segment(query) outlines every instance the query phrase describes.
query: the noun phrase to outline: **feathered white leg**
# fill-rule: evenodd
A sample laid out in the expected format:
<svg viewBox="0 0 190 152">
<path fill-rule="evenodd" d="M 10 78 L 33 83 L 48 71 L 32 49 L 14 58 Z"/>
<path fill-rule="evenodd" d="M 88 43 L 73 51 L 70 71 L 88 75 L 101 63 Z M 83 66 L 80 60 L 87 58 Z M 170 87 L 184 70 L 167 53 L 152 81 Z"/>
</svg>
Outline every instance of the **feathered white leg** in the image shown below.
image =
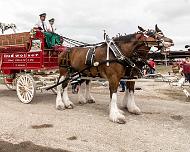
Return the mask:
<svg viewBox="0 0 190 152">
<path fill-rule="evenodd" d="M 65 109 L 65 105 L 62 100 L 62 85 L 58 85 L 57 87 L 57 91 L 56 104 L 56 108 L 59 110 L 64 110 Z M 61 76 L 59 80 L 59 82 L 64 80 L 66 78 L 63 76 Z"/>
<path fill-rule="evenodd" d="M 65 105 L 66 108 L 71 109 L 75 106 L 74 105 L 70 100 L 68 96 L 68 90 L 67 92 L 68 87 L 65 87 L 63 90 L 63 101 Z"/>
<path fill-rule="evenodd" d="M 117 105 L 117 93 L 113 93 L 112 96 L 110 104 L 110 112 L 109 116 L 110 120 L 117 123 L 121 123 L 121 124 L 125 123 L 125 117 L 120 111 Z"/>
<path fill-rule="evenodd" d="M 84 96 L 84 88 L 86 87 L 85 83 L 83 83 L 79 86 L 78 97 L 78 102 L 81 104 L 86 104 L 87 102 Z"/>
<path fill-rule="evenodd" d="M 140 111 L 139 107 L 137 107 L 137 106 L 134 99 L 134 91 L 132 90 L 129 91 L 129 89 L 127 89 L 126 94 L 127 99 L 126 104 L 127 102 L 127 108 L 130 113 L 136 114 L 140 114 L 141 113 L 141 109 Z"/>
<path fill-rule="evenodd" d="M 86 99 L 88 103 L 95 103 L 95 100 L 93 96 L 91 95 L 90 90 L 90 82 L 86 84 L 86 88 L 85 93 Z"/>
</svg>

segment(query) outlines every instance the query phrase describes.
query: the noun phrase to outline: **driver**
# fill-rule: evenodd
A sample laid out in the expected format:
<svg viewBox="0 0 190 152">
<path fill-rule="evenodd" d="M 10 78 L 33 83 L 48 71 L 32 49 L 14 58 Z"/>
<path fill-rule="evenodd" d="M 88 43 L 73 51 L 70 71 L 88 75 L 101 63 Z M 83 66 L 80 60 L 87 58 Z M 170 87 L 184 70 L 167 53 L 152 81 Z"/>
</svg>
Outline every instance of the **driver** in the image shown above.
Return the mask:
<svg viewBox="0 0 190 152">
<path fill-rule="evenodd" d="M 43 32 L 46 32 L 47 30 L 47 26 L 45 21 L 46 17 L 46 13 L 43 13 L 39 15 L 40 17 L 40 21 L 34 26 Z"/>
<path fill-rule="evenodd" d="M 49 20 L 49 24 L 47 30 L 49 32 L 55 33 L 55 29 L 56 30 L 54 26 L 54 23 L 55 19 L 53 18 Z"/>
</svg>

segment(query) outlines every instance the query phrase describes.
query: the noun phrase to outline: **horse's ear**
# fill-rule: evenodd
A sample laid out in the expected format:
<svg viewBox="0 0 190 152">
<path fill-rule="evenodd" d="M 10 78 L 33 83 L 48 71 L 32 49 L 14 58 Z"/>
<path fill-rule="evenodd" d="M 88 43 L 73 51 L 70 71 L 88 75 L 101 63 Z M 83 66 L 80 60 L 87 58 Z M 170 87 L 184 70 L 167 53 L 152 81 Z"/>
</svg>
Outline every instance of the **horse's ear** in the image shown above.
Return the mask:
<svg viewBox="0 0 190 152">
<path fill-rule="evenodd" d="M 147 31 L 142 28 L 142 27 L 138 26 L 138 29 L 143 32 Z"/>
<path fill-rule="evenodd" d="M 155 27 L 155 31 L 158 32 L 162 32 L 158 27 L 156 23 Z"/>
</svg>

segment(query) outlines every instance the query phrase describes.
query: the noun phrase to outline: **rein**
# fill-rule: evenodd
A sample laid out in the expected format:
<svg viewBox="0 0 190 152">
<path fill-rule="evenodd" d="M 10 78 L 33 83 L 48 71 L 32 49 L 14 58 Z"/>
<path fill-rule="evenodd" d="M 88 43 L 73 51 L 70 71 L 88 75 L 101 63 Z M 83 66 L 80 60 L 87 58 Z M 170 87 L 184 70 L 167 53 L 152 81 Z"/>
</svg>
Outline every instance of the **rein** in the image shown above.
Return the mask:
<svg viewBox="0 0 190 152">
<path fill-rule="evenodd" d="M 63 40 L 72 45 L 74 45 L 74 47 L 89 47 L 93 46 L 91 47 L 96 46 L 94 47 L 101 45 L 105 43 L 106 42 L 102 42 L 93 44 L 86 43 L 72 39 L 66 37 L 62 37 L 63 39 Z"/>
<path fill-rule="evenodd" d="M 64 83 L 70 80 L 75 76 L 80 75 L 81 77 L 81 73 L 83 73 L 85 71 L 90 69 L 90 68 L 99 66 L 107 63 L 107 62 L 111 63 L 115 63 L 116 62 L 121 64 L 125 64 L 120 61 L 116 59 L 114 59 L 112 60 L 106 61 L 108 60 L 103 61 L 100 63 L 96 65 L 92 65 L 85 68 L 78 72 L 76 72 L 68 76 L 62 81 L 61 81 L 54 85 L 46 89 L 47 90 L 53 89 L 53 88 L 58 86 L 59 85 L 63 84 L 64 86 Z M 60 67 L 64 67 L 66 66 L 61 66 L 60 64 Z"/>
<path fill-rule="evenodd" d="M 46 89 L 47 90 L 49 90 L 61 84 L 64 86 L 65 84 L 65 82 L 67 82 L 73 78 L 73 77 L 77 75 L 81 76 L 81 75 L 84 71 L 88 70 L 93 67 L 97 67 L 104 64 L 111 63 L 117 63 L 121 64 L 125 67 L 127 68 L 129 66 L 131 67 L 130 76 L 131 77 L 133 73 L 134 68 L 135 69 L 142 75 L 142 73 L 141 71 L 131 59 L 123 55 L 124 54 L 120 51 L 115 43 L 116 42 L 121 42 L 121 40 L 119 41 L 114 41 L 108 37 L 104 40 L 107 42 L 102 42 L 95 44 L 89 44 L 77 41 L 70 39 L 66 38 L 65 37 L 66 41 L 77 44 L 83 44 L 75 47 L 80 47 L 95 46 L 95 47 L 101 44 L 107 44 L 107 47 L 110 49 L 112 49 L 111 47 L 111 42 L 113 47 L 114 46 L 117 52 L 115 52 L 119 54 L 119 59 L 116 55 L 116 59 L 108 60 L 107 58 L 106 60 L 99 63 L 100 62 L 96 62 L 92 65 L 90 65 L 86 67 L 78 72 L 71 74 L 70 73 L 72 73 L 71 70 L 72 68 L 70 64 L 70 59 L 69 55 L 71 51 L 68 51 L 66 56 L 67 64 L 63 65 L 64 66 L 60 65 L 60 67 L 64 67 L 68 68 L 69 73 L 68 75 L 63 81 L 59 82 L 56 84 Z M 136 47 L 138 46 L 139 47 L 145 44 L 145 46 L 148 46 L 148 42 L 153 42 L 151 41 L 127 41 L 130 42 L 137 42 L 139 43 Z M 147 61 L 140 58 L 142 62 L 143 62 L 150 66 L 147 62 Z M 133 49 L 133 55 L 138 55 L 136 51 L 134 50 L 137 48 Z M 112 50 L 113 52 L 114 53 L 114 51 Z"/>
</svg>

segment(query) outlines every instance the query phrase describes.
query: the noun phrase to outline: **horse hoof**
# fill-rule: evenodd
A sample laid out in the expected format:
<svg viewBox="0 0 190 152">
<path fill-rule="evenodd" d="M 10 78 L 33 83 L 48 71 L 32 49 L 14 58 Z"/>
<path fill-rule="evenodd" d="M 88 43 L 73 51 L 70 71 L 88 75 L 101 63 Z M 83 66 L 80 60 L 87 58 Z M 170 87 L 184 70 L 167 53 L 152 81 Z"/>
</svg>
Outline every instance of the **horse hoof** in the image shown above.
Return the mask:
<svg viewBox="0 0 190 152">
<path fill-rule="evenodd" d="M 80 103 L 82 105 L 88 103 L 85 101 L 79 101 L 79 105 Z"/>
<path fill-rule="evenodd" d="M 109 117 L 112 122 L 121 124 L 125 124 L 126 123 L 125 118 L 124 114 L 123 116 L 119 111 L 115 113 L 113 112 L 111 113 Z"/>
<path fill-rule="evenodd" d="M 70 101 L 68 101 L 65 103 L 65 107 L 68 109 L 73 109 L 74 108 L 74 104 Z"/>
<path fill-rule="evenodd" d="M 60 110 L 65 110 L 65 106 L 61 105 L 59 105 L 55 107 L 57 108 L 55 109 Z"/>
<path fill-rule="evenodd" d="M 95 100 L 91 99 L 90 99 L 86 101 L 90 104 L 95 103 Z"/>
<path fill-rule="evenodd" d="M 125 124 L 127 122 L 123 119 L 118 119 L 117 122 L 119 124 Z"/>
<path fill-rule="evenodd" d="M 140 115 L 141 113 L 141 111 L 138 107 L 134 109 L 128 109 L 129 112 L 136 115 Z"/>
<path fill-rule="evenodd" d="M 73 106 L 68 106 L 67 109 L 73 109 Z"/>
<path fill-rule="evenodd" d="M 68 109 L 73 109 L 74 107 L 74 105 L 72 104 L 65 107 Z"/>
</svg>

